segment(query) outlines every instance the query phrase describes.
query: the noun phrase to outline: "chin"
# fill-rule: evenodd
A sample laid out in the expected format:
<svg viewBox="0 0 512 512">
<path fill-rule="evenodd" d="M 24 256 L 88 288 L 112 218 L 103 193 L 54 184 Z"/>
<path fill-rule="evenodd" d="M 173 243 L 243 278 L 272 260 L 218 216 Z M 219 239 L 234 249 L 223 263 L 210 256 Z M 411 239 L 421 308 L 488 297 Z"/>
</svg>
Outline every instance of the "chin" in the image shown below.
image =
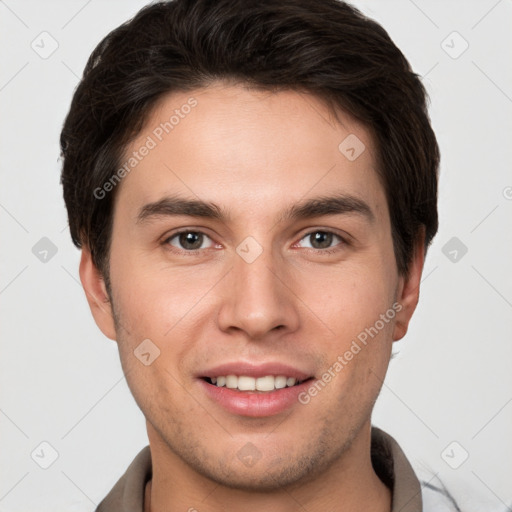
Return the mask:
<svg viewBox="0 0 512 512">
<path fill-rule="evenodd" d="M 246 468 L 240 469 L 240 465 L 235 463 L 230 469 L 225 467 L 207 468 L 195 468 L 201 473 L 210 480 L 229 489 L 247 492 L 260 492 L 269 493 L 307 481 L 311 478 L 311 465 L 307 461 L 301 460 L 292 465 L 275 467 L 271 469 L 267 466 L 262 466 L 256 470 L 256 468 Z"/>
</svg>

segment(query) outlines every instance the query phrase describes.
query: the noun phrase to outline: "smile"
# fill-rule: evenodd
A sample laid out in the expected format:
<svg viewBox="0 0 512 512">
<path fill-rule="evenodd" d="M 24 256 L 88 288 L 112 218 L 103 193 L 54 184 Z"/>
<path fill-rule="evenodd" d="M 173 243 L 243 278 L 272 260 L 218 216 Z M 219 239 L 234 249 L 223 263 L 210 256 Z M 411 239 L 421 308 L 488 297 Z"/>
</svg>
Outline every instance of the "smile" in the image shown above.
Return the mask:
<svg viewBox="0 0 512 512">
<path fill-rule="evenodd" d="M 243 375 L 238 376 L 234 375 L 228 375 L 224 376 L 206 378 L 206 381 L 218 387 L 224 387 L 235 390 L 244 391 L 250 391 L 269 392 L 295 386 L 300 384 L 303 382 L 293 377 L 288 377 L 284 375 L 269 375 L 257 378 L 249 376 Z"/>
</svg>

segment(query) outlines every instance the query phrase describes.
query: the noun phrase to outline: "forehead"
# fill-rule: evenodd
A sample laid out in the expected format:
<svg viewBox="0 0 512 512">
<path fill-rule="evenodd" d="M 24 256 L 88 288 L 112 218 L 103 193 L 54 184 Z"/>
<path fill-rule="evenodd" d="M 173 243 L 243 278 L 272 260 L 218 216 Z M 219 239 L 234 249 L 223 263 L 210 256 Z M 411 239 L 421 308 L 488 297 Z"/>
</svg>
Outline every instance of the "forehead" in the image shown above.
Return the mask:
<svg viewBox="0 0 512 512">
<path fill-rule="evenodd" d="M 383 191 L 376 172 L 373 142 L 368 130 L 351 116 L 341 112 L 337 121 L 323 102 L 314 96 L 294 91 L 271 92 L 247 89 L 241 86 L 217 83 L 207 87 L 188 92 L 172 93 L 162 98 L 154 108 L 140 133 L 126 149 L 122 164 L 128 170 L 120 185 L 117 201 L 134 206 L 159 200 L 167 195 L 179 195 L 214 202 L 247 212 L 260 212 L 261 208 L 277 210 L 278 205 L 287 205 L 305 197 L 342 192 L 363 198 L 374 205 L 377 215 L 385 206 Z"/>
</svg>

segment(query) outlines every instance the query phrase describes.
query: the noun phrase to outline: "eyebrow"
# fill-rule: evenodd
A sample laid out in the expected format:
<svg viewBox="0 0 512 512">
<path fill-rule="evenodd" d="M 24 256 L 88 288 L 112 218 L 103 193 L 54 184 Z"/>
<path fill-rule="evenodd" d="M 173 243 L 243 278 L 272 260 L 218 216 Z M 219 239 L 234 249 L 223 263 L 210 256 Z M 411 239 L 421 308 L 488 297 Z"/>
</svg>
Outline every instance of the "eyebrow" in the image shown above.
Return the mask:
<svg viewBox="0 0 512 512">
<path fill-rule="evenodd" d="M 361 199 L 353 195 L 339 194 L 337 195 L 316 197 L 294 205 L 283 212 L 279 217 L 276 223 L 288 220 L 302 220 L 326 215 L 355 214 L 361 216 L 371 223 L 375 222 L 375 216 L 369 205 Z M 226 211 L 214 203 L 200 200 L 195 200 L 178 197 L 165 197 L 158 201 L 146 204 L 140 210 L 137 216 L 137 223 L 149 221 L 154 218 L 178 215 L 212 219 L 226 222 L 232 218 Z"/>
</svg>

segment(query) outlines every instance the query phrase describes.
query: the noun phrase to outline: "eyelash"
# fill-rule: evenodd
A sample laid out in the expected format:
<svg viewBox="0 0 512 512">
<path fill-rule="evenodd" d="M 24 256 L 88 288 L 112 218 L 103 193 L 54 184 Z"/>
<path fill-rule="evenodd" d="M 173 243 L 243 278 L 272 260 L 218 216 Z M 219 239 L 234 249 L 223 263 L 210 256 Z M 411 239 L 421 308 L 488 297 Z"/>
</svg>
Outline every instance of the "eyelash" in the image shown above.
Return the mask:
<svg viewBox="0 0 512 512">
<path fill-rule="evenodd" d="M 333 236 L 338 238 L 341 241 L 335 246 L 323 249 L 318 249 L 310 247 L 306 247 L 307 250 L 322 254 L 332 254 L 339 251 L 341 246 L 349 246 L 350 242 L 344 237 L 333 231 L 325 229 L 317 229 L 307 232 L 299 241 L 299 242 L 316 233 L 332 234 Z M 167 250 L 192 256 L 200 255 L 199 254 L 203 249 L 197 249 L 189 250 L 176 248 L 170 245 L 170 241 L 182 234 L 187 233 L 194 233 L 203 235 L 211 239 L 205 232 L 189 229 L 184 229 L 174 233 L 163 240 L 162 245 L 166 246 Z"/>
</svg>

